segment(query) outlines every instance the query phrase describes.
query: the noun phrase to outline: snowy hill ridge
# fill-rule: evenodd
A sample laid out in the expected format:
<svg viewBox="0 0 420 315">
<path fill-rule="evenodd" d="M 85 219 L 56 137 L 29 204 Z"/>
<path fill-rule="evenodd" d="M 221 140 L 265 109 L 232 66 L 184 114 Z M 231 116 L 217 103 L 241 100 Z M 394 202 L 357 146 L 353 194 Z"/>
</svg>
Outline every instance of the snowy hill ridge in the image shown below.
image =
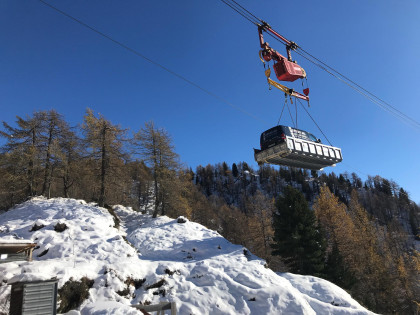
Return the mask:
<svg viewBox="0 0 420 315">
<path fill-rule="evenodd" d="M 277 274 L 264 266 L 265 262 L 257 257 L 247 253 L 242 246 L 232 244 L 217 233 L 193 222 L 179 223 L 175 220 L 167 217 L 152 218 L 121 206 L 113 207 L 121 222 L 120 229 L 114 228 L 113 218 L 106 209 L 79 200 L 59 198 L 52 199 L 34 198 L 0 215 L 0 242 L 17 238 L 31 240 L 40 246 L 34 252 L 34 262 L 13 262 L 0 264 L 0 304 L 10 292 L 10 283 L 22 280 L 59 278 L 59 288 L 72 278 L 76 280 L 86 277 L 94 281 L 88 297 L 74 314 L 142 314 L 129 305 L 149 302 L 153 304 L 163 301 L 174 301 L 180 314 L 371 314 L 342 289 L 327 281 L 316 277 L 287 274 Z M 65 224 L 68 228 L 62 232 L 56 232 L 53 227 L 58 223 Z M 35 224 L 45 226 L 37 231 L 30 231 Z M 137 289 L 130 283 L 140 283 Z"/>
</svg>

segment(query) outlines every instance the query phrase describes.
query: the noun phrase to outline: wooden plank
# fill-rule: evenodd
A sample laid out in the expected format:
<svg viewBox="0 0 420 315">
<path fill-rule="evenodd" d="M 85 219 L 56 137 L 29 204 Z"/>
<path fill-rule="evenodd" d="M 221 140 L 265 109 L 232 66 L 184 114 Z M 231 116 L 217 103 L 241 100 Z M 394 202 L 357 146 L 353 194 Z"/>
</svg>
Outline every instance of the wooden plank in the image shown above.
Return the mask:
<svg viewBox="0 0 420 315">
<path fill-rule="evenodd" d="M 176 303 L 174 302 L 160 302 L 159 304 L 151 305 L 144 305 L 140 304 L 136 305 L 130 305 L 133 307 L 142 311 L 151 312 L 158 312 L 166 310 L 171 310 L 171 315 L 176 315 Z"/>
</svg>

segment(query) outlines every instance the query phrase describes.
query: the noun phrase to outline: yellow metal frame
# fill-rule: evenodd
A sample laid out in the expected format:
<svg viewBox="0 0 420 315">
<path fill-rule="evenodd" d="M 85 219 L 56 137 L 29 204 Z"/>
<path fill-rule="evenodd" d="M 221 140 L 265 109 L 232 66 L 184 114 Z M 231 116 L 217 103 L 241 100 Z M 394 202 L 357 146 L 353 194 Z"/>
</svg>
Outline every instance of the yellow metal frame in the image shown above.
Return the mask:
<svg viewBox="0 0 420 315">
<path fill-rule="evenodd" d="M 291 96 L 296 96 L 293 90 L 294 89 L 289 89 L 289 88 L 275 81 L 270 78 L 271 73 L 271 69 L 269 67 L 266 71 L 265 69 L 265 74 L 267 78 L 267 80 L 270 86 L 273 86 L 287 94 Z"/>
<path fill-rule="evenodd" d="M 290 96 L 298 98 L 309 101 L 309 98 L 299 93 L 294 91 L 294 90 L 287 87 L 275 81 L 270 78 L 271 73 L 271 69 L 269 67 L 266 71 L 265 69 L 265 74 L 270 87 L 273 86 L 280 90 L 286 94 Z"/>
</svg>

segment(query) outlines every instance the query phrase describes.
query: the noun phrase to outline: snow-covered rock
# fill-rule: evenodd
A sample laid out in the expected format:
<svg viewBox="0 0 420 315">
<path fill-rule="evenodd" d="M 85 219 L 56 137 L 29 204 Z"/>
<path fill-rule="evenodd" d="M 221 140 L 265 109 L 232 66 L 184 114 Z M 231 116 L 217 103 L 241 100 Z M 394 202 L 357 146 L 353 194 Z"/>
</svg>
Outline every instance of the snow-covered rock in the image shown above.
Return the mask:
<svg viewBox="0 0 420 315">
<path fill-rule="evenodd" d="M 115 212 L 122 221 L 120 229 L 114 228 L 113 218 L 107 210 L 79 200 L 58 198 L 54 199 L 34 198 L 0 215 L 0 241 L 20 238 L 37 243 L 39 248 L 34 251 L 34 260 L 30 262 L 15 262 L 0 264 L 0 300 L 9 293 L 10 287 L 4 283 L 37 278 L 44 279 L 59 278 L 59 288 L 70 279 L 78 280 L 84 277 L 94 280 L 89 297 L 79 309 L 70 313 L 75 314 L 140 314 L 130 304 L 149 303 L 153 304 L 163 301 L 174 301 L 180 314 L 371 314 L 342 289 L 327 281 L 314 277 L 275 273 L 265 267 L 264 261 L 250 254 L 245 255 L 243 246 L 231 244 L 219 234 L 187 219 L 183 224 L 167 217 L 152 218 L 121 206 L 114 207 Z M 53 229 L 58 222 L 65 223 L 68 228 L 60 233 Z M 37 231 L 29 231 L 38 222 L 45 226 Z"/>
</svg>

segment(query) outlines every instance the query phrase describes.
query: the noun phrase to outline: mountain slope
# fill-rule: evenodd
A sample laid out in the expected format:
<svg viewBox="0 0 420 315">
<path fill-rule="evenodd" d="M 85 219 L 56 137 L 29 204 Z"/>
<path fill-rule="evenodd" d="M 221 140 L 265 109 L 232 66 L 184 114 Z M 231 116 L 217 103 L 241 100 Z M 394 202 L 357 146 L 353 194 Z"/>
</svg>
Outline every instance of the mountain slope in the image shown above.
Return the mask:
<svg viewBox="0 0 420 315">
<path fill-rule="evenodd" d="M 153 218 L 120 206 L 113 209 L 122 222 L 120 229 L 113 228 L 113 219 L 107 210 L 79 200 L 58 198 L 52 199 L 35 198 L 0 215 L 0 241 L 21 238 L 32 240 L 40 246 L 34 253 L 34 261 L 0 264 L 0 300 L 5 298 L 11 287 L 4 284 L 19 280 L 46 279 L 57 276 L 60 288 L 71 278 L 78 280 L 85 276 L 95 281 L 89 292 L 90 296 L 78 310 L 83 314 L 141 314 L 128 305 L 150 302 L 175 301 L 180 314 L 372 314 L 357 303 L 345 291 L 329 282 L 315 277 L 276 273 L 264 267 L 265 262 L 249 253 L 241 246 L 231 244 L 217 233 L 193 222 L 180 223 L 167 217 Z M 69 227 L 61 233 L 55 231 L 54 227 L 59 221 Z M 35 232 L 29 232 L 34 224 L 45 226 Z M 38 258 L 37 256 L 48 249 L 47 253 Z"/>
</svg>

